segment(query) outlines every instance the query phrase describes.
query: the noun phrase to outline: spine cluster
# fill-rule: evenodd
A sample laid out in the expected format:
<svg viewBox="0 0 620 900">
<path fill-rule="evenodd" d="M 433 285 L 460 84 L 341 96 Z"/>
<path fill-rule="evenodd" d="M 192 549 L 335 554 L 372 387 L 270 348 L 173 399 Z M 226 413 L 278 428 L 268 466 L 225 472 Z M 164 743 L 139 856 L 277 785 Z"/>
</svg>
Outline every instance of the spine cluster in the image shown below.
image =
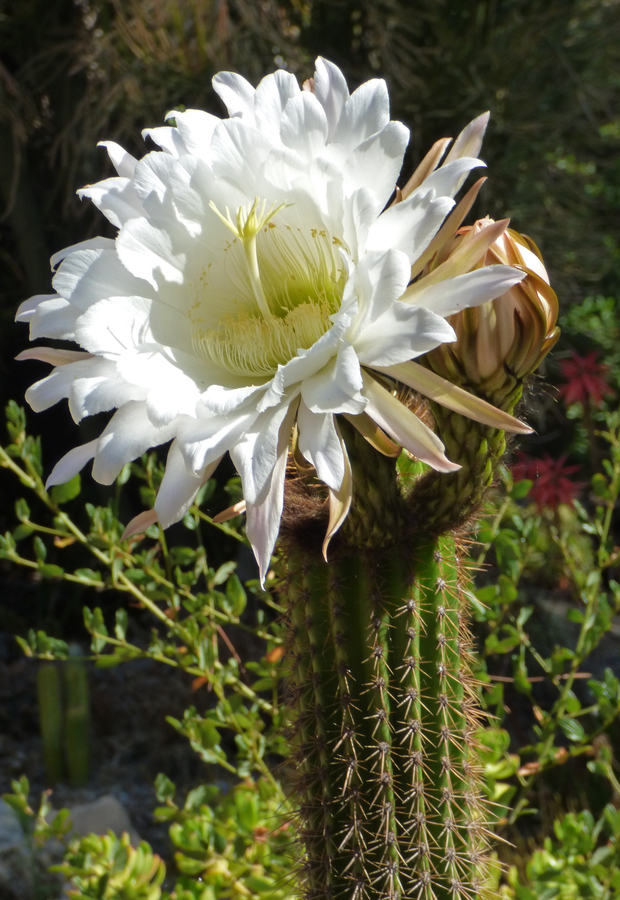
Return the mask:
<svg viewBox="0 0 620 900">
<path fill-rule="evenodd" d="M 300 830 L 305 849 L 305 884 L 308 900 L 375 898 L 434 900 L 471 900 L 485 896 L 486 827 L 475 748 L 476 710 L 469 666 L 469 636 L 464 618 L 460 566 L 452 537 L 418 541 L 408 561 L 395 549 L 367 557 L 358 553 L 328 565 L 310 561 L 298 552 L 289 559 L 289 601 L 291 640 L 291 688 L 295 721 L 296 789 L 300 802 Z"/>
</svg>

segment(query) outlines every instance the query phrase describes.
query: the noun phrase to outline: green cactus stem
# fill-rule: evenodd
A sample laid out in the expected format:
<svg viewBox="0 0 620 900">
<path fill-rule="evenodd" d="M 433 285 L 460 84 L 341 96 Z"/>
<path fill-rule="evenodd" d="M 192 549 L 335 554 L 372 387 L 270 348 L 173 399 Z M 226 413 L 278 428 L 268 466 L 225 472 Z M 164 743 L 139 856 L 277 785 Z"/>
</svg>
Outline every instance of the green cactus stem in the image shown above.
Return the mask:
<svg viewBox="0 0 620 900">
<path fill-rule="evenodd" d="M 62 780 L 64 772 L 63 735 L 63 717 L 62 686 L 59 668 L 56 663 L 44 663 L 39 666 L 37 674 L 37 686 L 40 726 L 43 745 L 43 753 L 46 776 L 48 783 L 52 785 Z"/>
<path fill-rule="evenodd" d="M 398 547 L 379 555 L 351 555 L 329 565 L 310 561 L 299 552 L 289 558 L 292 691 L 296 713 L 296 787 L 300 802 L 300 826 L 306 851 L 305 880 L 308 898 L 419 897 L 423 900 L 455 900 L 483 896 L 487 842 L 474 735 L 477 722 L 468 658 L 469 640 L 464 619 L 462 573 L 453 538 L 419 539 L 410 550 L 411 564 Z"/>
<path fill-rule="evenodd" d="M 88 782 L 90 755 L 90 713 L 87 670 L 83 661 L 79 658 L 80 648 L 76 647 L 77 652 L 70 655 L 63 668 L 66 704 L 65 719 L 65 736 L 64 747 L 69 783 L 74 787 L 83 787 Z"/>
<path fill-rule="evenodd" d="M 486 818 L 475 739 L 478 715 L 469 663 L 470 647 L 466 606 L 467 576 L 453 535 L 417 529 L 398 483 L 396 461 L 382 457 L 345 425 L 343 429 L 354 473 L 355 501 L 332 561 L 327 564 L 301 540 L 289 550 L 287 595 L 290 631 L 290 680 L 294 726 L 295 767 L 294 782 L 299 805 L 300 832 L 305 850 L 304 885 L 308 900 L 373 899 L 468 900 L 485 897 L 488 859 Z"/>
</svg>

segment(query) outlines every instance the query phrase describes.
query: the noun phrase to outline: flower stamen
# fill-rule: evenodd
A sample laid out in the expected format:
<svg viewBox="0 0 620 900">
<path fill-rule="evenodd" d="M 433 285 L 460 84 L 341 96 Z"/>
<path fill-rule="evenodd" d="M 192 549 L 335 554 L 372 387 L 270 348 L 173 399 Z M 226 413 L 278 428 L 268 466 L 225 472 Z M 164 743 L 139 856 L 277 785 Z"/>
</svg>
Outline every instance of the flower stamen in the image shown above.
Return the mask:
<svg viewBox="0 0 620 900">
<path fill-rule="evenodd" d="M 228 207 L 226 207 L 226 217 L 219 211 L 212 200 L 209 205 L 223 223 L 242 243 L 248 276 L 257 304 L 262 315 L 265 320 L 270 320 L 273 316 L 266 299 L 260 276 L 256 244 L 257 235 L 286 204 L 274 205 L 265 213 L 266 201 L 261 202 L 257 196 L 250 208 L 240 206 L 237 210 L 235 223 L 232 218 Z"/>
</svg>

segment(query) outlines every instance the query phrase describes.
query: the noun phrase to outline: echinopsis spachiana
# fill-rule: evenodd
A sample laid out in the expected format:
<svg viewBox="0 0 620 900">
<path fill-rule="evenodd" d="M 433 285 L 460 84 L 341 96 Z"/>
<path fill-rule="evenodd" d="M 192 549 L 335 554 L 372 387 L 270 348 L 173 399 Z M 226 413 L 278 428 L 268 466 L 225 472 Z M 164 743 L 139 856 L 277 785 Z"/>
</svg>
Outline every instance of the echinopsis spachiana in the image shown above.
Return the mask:
<svg viewBox="0 0 620 900">
<path fill-rule="evenodd" d="M 489 876 L 490 809 L 484 793 L 476 736 L 481 720 L 470 663 L 471 639 L 468 627 L 468 575 L 462 543 L 505 448 L 505 433 L 437 407 L 438 431 L 462 469 L 452 474 L 427 473 L 411 484 L 403 483 L 394 460 L 375 452 L 346 421 L 341 428 L 351 462 L 354 488 L 353 506 L 326 563 L 312 546 L 313 514 L 303 502 L 287 518 L 285 536 L 290 644 L 290 683 L 295 767 L 293 781 L 299 807 L 299 828 L 304 849 L 303 882 L 309 900 L 374 898 L 434 900 L 470 900 L 495 897 Z M 520 398 L 525 378 L 557 339 L 554 313 L 539 334 L 537 353 L 521 370 L 503 364 L 494 372 L 493 389 L 464 376 L 463 385 L 510 413 Z M 440 360 L 430 355 L 427 365 L 441 372 Z M 458 366 L 459 343 L 447 347 Z M 520 327 L 515 338 L 523 341 L 527 328 Z M 304 490 L 293 482 L 291 493 Z M 532 293 L 527 278 L 523 290 Z"/>
</svg>

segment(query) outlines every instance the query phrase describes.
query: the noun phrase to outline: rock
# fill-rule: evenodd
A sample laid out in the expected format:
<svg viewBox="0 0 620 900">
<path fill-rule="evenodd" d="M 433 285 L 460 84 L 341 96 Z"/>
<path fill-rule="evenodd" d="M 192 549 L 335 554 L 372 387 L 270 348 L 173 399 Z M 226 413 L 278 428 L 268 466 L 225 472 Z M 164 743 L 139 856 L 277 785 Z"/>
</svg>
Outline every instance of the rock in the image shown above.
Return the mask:
<svg viewBox="0 0 620 900">
<path fill-rule="evenodd" d="M 83 836 L 92 833 L 103 835 L 110 830 L 119 836 L 124 832 L 129 832 L 132 846 L 137 846 L 141 840 L 126 810 L 116 797 L 112 795 L 105 795 L 91 802 L 74 806 L 70 808 L 71 819 L 73 824 L 71 835 Z"/>
<path fill-rule="evenodd" d="M 0 899 L 5 900 L 30 900 L 34 898 L 35 886 L 35 869 L 36 865 L 27 839 L 23 831 L 18 817 L 14 810 L 6 803 L 0 799 Z"/>
</svg>

